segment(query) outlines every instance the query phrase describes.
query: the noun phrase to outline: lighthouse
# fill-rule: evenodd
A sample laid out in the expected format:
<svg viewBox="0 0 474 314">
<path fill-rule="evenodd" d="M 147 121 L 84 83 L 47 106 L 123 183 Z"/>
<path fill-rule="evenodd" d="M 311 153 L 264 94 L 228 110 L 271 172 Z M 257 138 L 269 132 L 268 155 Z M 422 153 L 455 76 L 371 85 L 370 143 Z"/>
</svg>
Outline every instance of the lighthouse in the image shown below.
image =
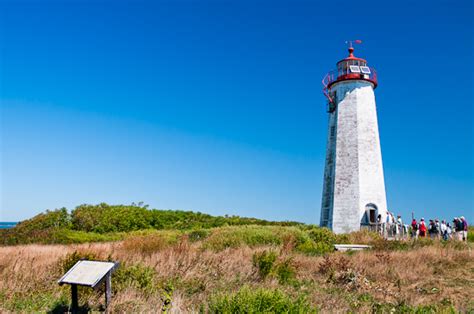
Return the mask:
<svg viewBox="0 0 474 314">
<path fill-rule="evenodd" d="M 320 225 L 329 228 L 338 234 L 356 231 L 366 228 L 372 230 L 376 230 L 378 218 L 384 223 L 387 213 L 386 196 L 374 90 L 378 86 L 377 74 L 374 68 L 369 67 L 366 60 L 355 57 L 353 43 L 362 43 L 358 40 L 353 42 L 349 42 L 348 57 L 337 62 L 337 69 L 329 72 L 323 79 L 323 92 L 327 99 L 327 109 L 329 117 L 326 156 L 323 185 Z"/>
</svg>

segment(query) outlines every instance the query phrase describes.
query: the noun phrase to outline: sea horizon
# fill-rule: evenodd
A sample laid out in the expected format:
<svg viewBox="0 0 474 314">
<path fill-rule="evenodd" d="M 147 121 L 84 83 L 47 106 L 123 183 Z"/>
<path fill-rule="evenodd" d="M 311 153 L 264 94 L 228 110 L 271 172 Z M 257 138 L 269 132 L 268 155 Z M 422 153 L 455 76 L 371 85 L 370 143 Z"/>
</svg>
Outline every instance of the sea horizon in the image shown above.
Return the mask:
<svg viewBox="0 0 474 314">
<path fill-rule="evenodd" d="M 7 229 L 12 228 L 19 222 L 0 222 L 0 229 Z"/>
</svg>

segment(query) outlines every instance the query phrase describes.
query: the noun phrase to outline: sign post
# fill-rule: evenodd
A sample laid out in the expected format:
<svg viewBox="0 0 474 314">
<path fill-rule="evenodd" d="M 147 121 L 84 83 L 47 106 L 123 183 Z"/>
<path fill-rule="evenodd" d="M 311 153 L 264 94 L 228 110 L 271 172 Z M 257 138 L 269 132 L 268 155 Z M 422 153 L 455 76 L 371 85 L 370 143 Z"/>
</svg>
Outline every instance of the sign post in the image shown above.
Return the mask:
<svg viewBox="0 0 474 314">
<path fill-rule="evenodd" d="M 106 312 L 110 303 L 112 294 L 111 287 L 111 276 L 113 271 L 120 265 L 115 262 L 92 261 L 80 260 L 58 281 L 59 285 L 67 284 L 71 285 L 71 313 L 77 313 L 79 309 L 78 302 L 78 286 L 86 286 L 91 288 L 95 288 L 104 282 L 105 286 L 105 306 Z"/>
</svg>

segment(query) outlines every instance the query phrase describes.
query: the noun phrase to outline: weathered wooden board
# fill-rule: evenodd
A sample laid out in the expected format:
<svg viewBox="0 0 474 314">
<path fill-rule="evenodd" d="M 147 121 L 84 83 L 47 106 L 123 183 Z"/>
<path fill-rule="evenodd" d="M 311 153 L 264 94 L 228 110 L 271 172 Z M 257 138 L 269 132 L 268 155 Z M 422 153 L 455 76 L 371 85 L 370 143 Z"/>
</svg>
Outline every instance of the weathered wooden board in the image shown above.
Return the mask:
<svg viewBox="0 0 474 314">
<path fill-rule="evenodd" d="M 58 282 L 59 284 L 63 284 L 80 285 L 94 287 L 117 265 L 113 262 L 89 261 L 83 260 L 77 262 Z"/>
</svg>

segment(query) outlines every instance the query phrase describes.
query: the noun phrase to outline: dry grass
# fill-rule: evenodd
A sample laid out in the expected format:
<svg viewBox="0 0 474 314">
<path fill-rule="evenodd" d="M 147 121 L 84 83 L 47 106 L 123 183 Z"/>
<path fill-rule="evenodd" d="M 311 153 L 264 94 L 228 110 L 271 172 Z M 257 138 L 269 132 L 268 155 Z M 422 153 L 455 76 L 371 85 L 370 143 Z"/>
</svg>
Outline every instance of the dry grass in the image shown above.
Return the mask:
<svg viewBox="0 0 474 314">
<path fill-rule="evenodd" d="M 129 287 L 115 292 L 111 306 L 114 312 L 155 312 L 163 307 L 167 292 L 172 297 L 172 312 L 187 312 L 195 310 L 215 292 L 234 291 L 244 285 L 273 288 L 278 287 L 291 295 L 307 294 L 309 301 L 324 312 L 370 311 L 375 304 L 406 304 L 412 306 L 432 304 L 452 304 L 458 311 L 468 311 L 474 295 L 474 257 L 470 248 L 459 250 L 439 245 L 423 247 L 412 251 L 378 252 L 370 251 L 353 254 L 333 253 L 326 257 L 312 257 L 294 252 L 285 245 L 271 248 L 278 252 L 281 260 L 292 258 L 292 264 L 296 271 L 296 284 L 280 285 L 274 276 L 262 281 L 252 265 L 252 257 L 254 253 L 271 247 L 253 247 L 243 246 L 216 251 L 203 249 L 200 242 L 192 243 L 183 237 L 175 244 L 164 243 L 161 239 L 151 238 L 149 244 L 141 237 L 134 246 L 131 239 L 123 242 L 75 245 L 31 245 L 0 248 L 0 312 L 15 312 L 21 310 L 28 312 L 49 311 L 58 298 L 68 302 L 69 292 L 68 287 L 59 287 L 56 282 L 62 271 L 59 266 L 66 255 L 75 251 L 92 253 L 103 259 L 112 258 L 119 261 L 124 265 L 143 265 L 154 270 L 154 282 L 159 289 L 153 292 L 147 292 L 135 287 Z M 43 304 L 25 305 L 22 300 L 41 294 L 49 296 Z M 80 302 L 88 302 L 92 307 L 98 306 L 102 298 L 92 293 L 86 295 Z"/>
</svg>

